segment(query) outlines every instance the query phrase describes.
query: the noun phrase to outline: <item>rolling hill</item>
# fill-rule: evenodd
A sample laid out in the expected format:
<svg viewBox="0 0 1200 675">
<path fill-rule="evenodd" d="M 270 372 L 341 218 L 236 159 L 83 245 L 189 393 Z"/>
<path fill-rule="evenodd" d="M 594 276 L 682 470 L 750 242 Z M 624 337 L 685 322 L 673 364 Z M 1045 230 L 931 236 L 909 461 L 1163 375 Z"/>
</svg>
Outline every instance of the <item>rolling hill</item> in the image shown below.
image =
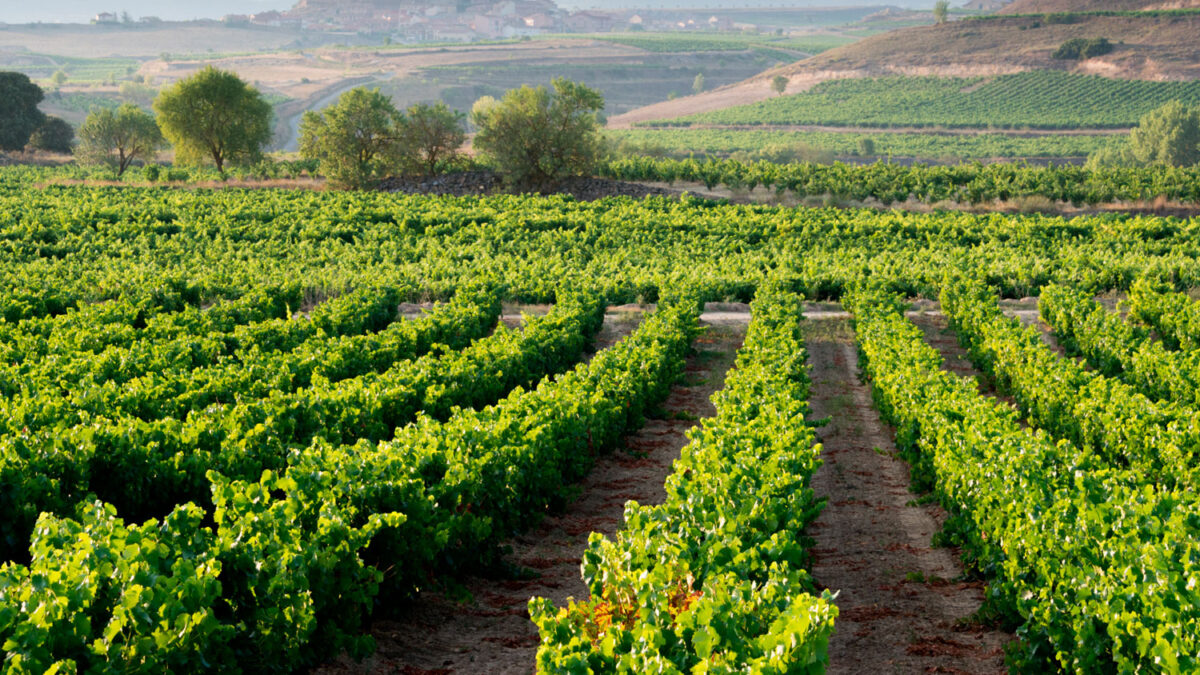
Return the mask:
<svg viewBox="0 0 1200 675">
<path fill-rule="evenodd" d="M 612 127 L 621 127 L 650 120 L 665 119 L 755 102 L 774 96 L 769 83 L 779 74 L 789 79 L 787 93 L 798 93 L 829 79 L 894 75 L 986 77 L 1032 70 L 1055 70 L 1115 78 L 1163 81 L 1200 80 L 1200 14 L 1095 15 L 1077 14 L 1065 17 L 1047 17 L 1046 12 L 1133 11 L 1200 7 L 1200 0 L 1116 0 L 1101 2 L 1082 0 L 1016 0 L 1000 14 L 991 17 L 900 29 L 871 37 L 703 94 L 664 102 L 611 118 Z M 1068 39 L 1106 37 L 1116 47 L 1107 55 L 1080 61 L 1057 60 L 1051 55 Z"/>
<path fill-rule="evenodd" d="M 1017 0 L 997 13 L 1004 15 L 1093 11 L 1148 11 L 1168 9 L 1195 8 L 1200 7 L 1200 0 L 1106 0 L 1102 3 L 1091 0 Z"/>
</svg>

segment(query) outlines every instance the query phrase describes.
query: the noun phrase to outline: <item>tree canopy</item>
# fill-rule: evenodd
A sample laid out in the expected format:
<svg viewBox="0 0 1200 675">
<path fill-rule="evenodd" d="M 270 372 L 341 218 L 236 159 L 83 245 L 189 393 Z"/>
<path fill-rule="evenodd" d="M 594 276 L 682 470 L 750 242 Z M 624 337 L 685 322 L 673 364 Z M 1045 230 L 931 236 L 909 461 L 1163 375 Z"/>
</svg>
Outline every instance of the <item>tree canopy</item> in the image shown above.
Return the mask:
<svg viewBox="0 0 1200 675">
<path fill-rule="evenodd" d="M 343 94 L 335 104 L 319 112 L 309 111 L 304 114 L 300 127 L 300 150 L 302 158 L 319 160 L 321 171 L 334 186 L 352 189 L 362 189 L 370 186 L 383 177 L 399 163 L 402 117 L 389 98 L 375 90 L 358 87 Z"/>
<path fill-rule="evenodd" d="M 544 190 L 566 177 L 591 172 L 602 145 L 597 114 L 605 106 L 602 95 L 588 86 L 558 77 L 552 83 L 553 93 L 544 86 L 534 88 L 527 86 L 508 91 L 500 101 L 487 96 L 476 102 L 470 118 L 478 130 L 473 146 L 501 170 L 508 184 L 517 188 Z"/>
<path fill-rule="evenodd" d="M 135 159 L 148 159 L 166 143 L 153 116 L 131 104 L 124 104 L 115 110 L 104 108 L 93 110 L 79 130 L 80 143 L 76 153 L 81 163 L 108 165 L 119 178 Z"/>
<path fill-rule="evenodd" d="M 1200 109 L 1187 106 L 1179 101 L 1171 101 L 1142 117 L 1138 126 L 1130 132 L 1130 148 L 1134 157 L 1141 163 L 1150 165 L 1189 166 L 1200 164 Z"/>
<path fill-rule="evenodd" d="M 0 72 L 0 150 L 13 151 L 22 150 L 29 141 L 31 136 L 44 122 L 45 116 L 37 107 L 44 97 L 42 90 L 23 73 L 11 72 Z"/>
<path fill-rule="evenodd" d="M 67 154 L 72 152 L 75 135 L 74 128 L 66 121 L 58 117 L 48 116 L 40 127 L 30 136 L 29 145 L 34 149 Z"/>
<path fill-rule="evenodd" d="M 447 163 L 455 160 L 466 138 L 462 114 L 452 110 L 442 101 L 435 104 L 417 103 L 406 110 L 402 120 L 401 151 L 408 168 L 427 175 L 434 175 Z"/>
<path fill-rule="evenodd" d="M 227 162 L 249 163 L 260 159 L 263 147 L 272 139 L 272 108 L 255 88 L 251 87 L 234 73 L 209 66 L 161 91 L 153 104 L 163 134 L 176 147 L 176 162 L 196 165 L 210 160 L 221 172 Z"/>
</svg>

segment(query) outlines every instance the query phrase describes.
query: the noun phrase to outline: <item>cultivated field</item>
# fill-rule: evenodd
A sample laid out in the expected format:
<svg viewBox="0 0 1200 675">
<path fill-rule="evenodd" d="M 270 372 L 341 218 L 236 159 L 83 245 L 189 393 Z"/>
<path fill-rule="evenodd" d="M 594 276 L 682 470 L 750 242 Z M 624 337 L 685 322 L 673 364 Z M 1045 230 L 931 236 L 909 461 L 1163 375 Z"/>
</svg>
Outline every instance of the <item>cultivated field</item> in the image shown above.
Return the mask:
<svg viewBox="0 0 1200 675">
<path fill-rule="evenodd" d="M 1200 305 L 1178 290 L 1200 286 L 1197 221 L 1157 217 L 1061 217 L 737 206 L 687 198 L 582 202 L 560 197 L 441 198 L 374 193 L 150 187 L 32 186 L 46 171 L 4 169 L 0 386 L 1 638 L 13 672 L 76 668 L 85 672 L 238 670 L 567 672 L 616 670 L 616 658 L 686 671 L 699 667 L 810 669 L 850 672 L 1031 669 L 1192 671 L 1197 643 L 1195 459 Z"/>
</svg>

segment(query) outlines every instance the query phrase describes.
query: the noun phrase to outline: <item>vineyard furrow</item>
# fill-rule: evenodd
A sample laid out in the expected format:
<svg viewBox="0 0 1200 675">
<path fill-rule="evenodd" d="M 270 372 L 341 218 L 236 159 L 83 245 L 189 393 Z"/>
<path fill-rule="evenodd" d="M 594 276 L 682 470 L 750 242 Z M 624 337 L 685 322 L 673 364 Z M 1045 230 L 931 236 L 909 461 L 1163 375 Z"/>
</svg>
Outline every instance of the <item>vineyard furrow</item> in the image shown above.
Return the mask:
<svg viewBox="0 0 1200 675">
<path fill-rule="evenodd" d="M 1200 427 L 1193 409 L 1154 402 L 1128 385 L 1083 368 L 1071 360 L 1060 357 L 1041 340 L 1036 328 L 1022 328 L 1018 321 L 1003 315 L 991 290 L 977 281 L 949 280 L 941 293 L 942 305 L 977 366 L 989 373 L 1003 390 L 1013 395 L 1031 424 L 1096 454 L 1095 461 L 1116 467 L 1136 469 L 1138 481 L 1170 487 L 1190 486 L 1200 444 Z"/>
<path fill-rule="evenodd" d="M 1139 481 L 1138 474 L 1108 467 L 1064 441 L 1057 444 L 1018 425 L 1015 412 L 982 399 L 972 384 L 941 371 L 940 357 L 924 343 L 919 330 L 896 311 L 896 300 L 880 294 L 858 293 L 850 300 L 877 403 L 895 424 L 902 447 L 920 456 L 934 475 L 935 492 L 953 517 L 952 536 L 962 545 L 974 567 L 988 576 L 990 606 L 1020 624 L 1021 650 L 1010 663 L 1033 668 L 1049 649 L 1060 668 L 1088 672 L 1109 667 L 1132 671 L 1138 663 L 1157 662 L 1168 672 L 1190 672 L 1199 642 L 1191 583 L 1175 584 L 1171 580 L 1195 579 L 1200 555 L 1195 522 L 1200 522 L 1200 502 L 1187 491 L 1156 489 Z"/>
<path fill-rule="evenodd" d="M 206 474 L 213 469 L 231 478 L 251 480 L 265 470 L 283 470 L 290 452 L 304 448 L 315 440 L 336 444 L 383 440 L 422 412 L 444 419 L 456 408 L 490 404 L 515 387 L 531 384 L 576 362 L 599 324 L 603 303 L 594 297 L 563 301 L 557 311 L 531 322 L 521 331 L 500 330 L 458 352 L 429 354 L 414 361 L 399 360 L 382 373 L 317 384 L 291 393 L 274 392 L 266 398 L 196 411 L 183 420 L 168 418 L 148 423 L 132 417 L 116 418 L 27 439 L 6 445 L 0 469 L 0 512 L 9 515 L 1 526 L 8 559 L 19 558 L 38 512 L 67 514 L 91 493 L 116 506 L 122 516 L 137 520 L 165 513 L 186 502 L 207 503 L 210 489 Z M 494 322 L 494 311 L 474 317 L 476 333 Z"/>
<path fill-rule="evenodd" d="M 972 620 L 986 599 L 980 583 L 964 577 L 964 570 L 953 549 L 932 546 L 946 516 L 936 505 L 918 503 L 909 485 L 920 486 L 928 479 L 914 474 L 900 459 L 890 434 L 872 406 L 869 389 L 861 382 L 852 329 L 844 319 L 812 321 L 806 334 L 813 371 L 813 417 L 830 419 L 828 425 L 818 430 L 824 463 L 813 478 L 813 489 L 828 502 L 812 528 L 814 555 L 812 574 L 819 585 L 837 593 L 837 630 L 830 642 L 829 673 L 935 672 L 939 669 L 988 674 L 1004 672 L 1003 647 L 1013 636 Z"/>
<path fill-rule="evenodd" d="M 559 513 L 556 509 L 534 528 L 502 544 L 504 568 L 469 575 L 460 582 L 471 598 L 464 603 L 453 590 L 424 589 L 392 619 L 375 622 L 371 631 L 379 644 L 370 666 L 375 671 L 435 670 L 529 675 L 536 660 L 537 628 L 528 618 L 529 597 L 545 596 L 564 606 L 568 597 L 585 598 L 588 590 L 580 577 L 580 561 L 592 531 L 612 536 L 620 525 L 625 504 L 632 499 L 643 505 L 661 504 L 665 496 L 664 483 L 687 440 L 686 432 L 695 425 L 694 417 L 707 418 L 715 412 L 708 396 L 719 390 L 745 332 L 749 313 L 722 313 L 713 324 L 701 318 L 705 333 L 695 341 L 697 351 L 687 357 L 682 377 L 672 387 L 666 399 L 642 427 L 627 436 L 613 453 L 597 457 L 594 467 L 578 485 L 578 493 Z M 631 310 L 608 315 L 599 343 L 605 347 L 633 329 L 640 316 Z M 348 659 L 339 659 L 317 671 L 329 675 L 356 668 Z"/>
<path fill-rule="evenodd" d="M 11 324 L 1 323 L 4 365 L 35 364 L 55 356 L 66 359 L 85 358 L 104 352 L 109 348 L 127 348 L 142 340 L 160 340 L 175 337 L 187 339 L 213 332 L 228 332 L 254 322 L 282 318 L 290 305 L 300 303 L 299 287 L 257 288 L 236 299 L 221 301 L 205 309 L 192 305 L 181 307 L 177 311 L 154 313 L 153 307 L 162 308 L 167 301 L 153 301 L 135 304 L 128 301 L 100 302 L 76 308 L 63 314 Z"/>
<path fill-rule="evenodd" d="M 1052 326 L 1068 348 L 1080 354 L 1100 372 L 1128 383 L 1146 395 L 1166 404 L 1174 403 L 1192 408 L 1200 407 L 1200 350 L 1171 351 L 1144 331 L 1098 304 L 1088 295 L 1064 286 L 1052 285 L 1043 290 L 1039 303 L 1043 318 Z"/>
<path fill-rule="evenodd" d="M 1200 349 L 1200 303 L 1184 294 L 1174 292 L 1157 285 L 1147 276 L 1135 281 L 1130 290 L 1130 316 L 1152 326 L 1167 347 L 1171 349 L 1190 351 Z"/>
<path fill-rule="evenodd" d="M 142 339 L 129 348 L 109 348 L 98 354 L 48 360 L 18 373 L 0 372 L 0 388 L 10 395 L 0 412 L 10 432 L 34 432 L 45 426 L 73 426 L 97 418 L 130 415 L 149 422 L 166 417 L 184 418 L 188 412 L 212 405 L 261 398 L 273 391 L 287 392 L 310 385 L 314 374 L 333 381 L 387 368 L 392 362 L 418 357 L 438 341 L 459 348 L 491 326 L 473 315 L 476 299 L 493 306 L 496 299 L 476 298 L 451 306 L 444 314 L 413 322 L 396 322 L 397 288 L 358 291 L 321 304 L 307 319 L 269 320 L 236 327 L 232 332 L 157 341 Z"/>
<path fill-rule="evenodd" d="M 630 337 L 567 374 L 528 391 L 517 389 L 495 406 L 481 411 L 461 410 L 443 425 L 424 417 L 388 443 L 339 448 L 319 445 L 293 457 L 285 473 L 266 472 L 256 482 L 233 481 L 211 470 L 215 528 L 202 526 L 203 510 L 193 505 L 181 506 L 164 519 L 130 527 L 100 502 L 80 509 L 78 521 L 43 514 L 34 537 L 31 566 L 0 566 L 0 589 L 28 600 L 0 626 L 8 650 L 32 669 L 44 669 L 60 659 L 71 659 L 85 668 L 94 663 L 139 663 L 150 670 L 203 662 L 222 670 L 293 670 L 346 651 L 361 656 L 372 643 L 361 635 L 363 615 L 373 606 L 381 581 L 388 595 L 412 592 L 433 571 L 465 569 L 495 557 L 495 543 L 539 516 L 568 483 L 587 473 L 595 454 L 619 440 L 668 390 L 697 331 L 698 300 L 684 297 L 660 306 Z M 144 542 L 155 554 L 141 561 L 120 556 L 130 542 Z M 106 625 L 83 627 L 73 621 L 84 612 L 112 618 Z M 159 642 L 152 654 L 136 650 L 139 634 Z M 44 638 L 72 625 L 80 630 L 48 645 Z M 49 615 L 39 609 L 57 599 Z"/>
<path fill-rule="evenodd" d="M 626 506 L 624 526 L 613 539 L 591 535 L 581 568 L 590 596 L 557 609 L 548 598 L 531 598 L 528 609 L 542 636 L 536 663 L 542 672 L 614 672 L 621 668 L 634 672 L 693 672 L 715 662 L 735 671 L 785 671 L 797 665 L 821 667 L 837 613 L 830 594 L 814 595 L 803 531 L 822 509 L 807 482 L 820 462 L 814 433 L 807 422 L 809 383 L 805 351 L 799 330 L 802 302 L 785 290 L 764 287 L 754 301 L 746 339 L 724 389 L 714 396 L 717 413 L 697 426 L 666 484 L 667 496 L 663 504 L 648 506 L 632 503 Z"/>
</svg>

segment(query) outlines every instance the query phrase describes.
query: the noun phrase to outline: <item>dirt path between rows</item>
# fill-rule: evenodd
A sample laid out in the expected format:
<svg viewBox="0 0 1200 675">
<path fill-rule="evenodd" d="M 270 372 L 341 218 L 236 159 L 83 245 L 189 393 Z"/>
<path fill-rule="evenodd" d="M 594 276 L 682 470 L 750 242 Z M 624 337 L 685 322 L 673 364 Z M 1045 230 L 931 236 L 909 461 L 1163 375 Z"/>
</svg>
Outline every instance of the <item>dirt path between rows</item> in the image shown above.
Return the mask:
<svg viewBox="0 0 1200 675">
<path fill-rule="evenodd" d="M 718 307 L 701 318 L 708 331 L 697 340 L 695 354 L 688 359 L 682 379 L 673 387 L 659 414 L 628 438 L 624 448 L 599 458 L 592 472 L 578 487 L 580 496 L 562 512 L 547 517 L 538 527 L 508 542 L 507 562 L 526 573 L 502 578 L 469 578 L 461 581 L 470 599 L 463 603 L 439 591 L 423 591 L 396 619 L 376 622 L 370 631 L 377 641 L 376 653 L 360 664 L 345 659 L 318 669 L 317 673 L 381 673 L 411 675 L 446 675 L 464 673 L 527 675 L 534 672 L 538 634 L 525 609 L 530 596 L 548 597 L 562 607 L 568 597 L 587 598 L 587 590 L 580 576 L 580 557 L 593 530 L 611 536 L 621 525 L 625 502 L 632 499 L 644 504 L 660 503 L 665 497 L 664 482 L 687 439 L 685 433 L 698 419 L 715 413 L 709 397 L 721 387 L 743 339 L 750 314 L 737 307 Z M 608 347 L 633 330 L 648 306 L 611 307 L 596 347 Z"/>
<path fill-rule="evenodd" d="M 830 674 L 942 673 L 1005 674 L 1003 647 L 1013 637 L 1000 631 L 970 623 L 969 618 L 983 604 L 983 587 L 979 582 L 965 581 L 956 550 L 931 547 L 931 539 L 946 515 L 935 505 L 914 505 L 907 464 L 897 458 L 891 430 L 883 424 L 873 406 L 868 387 L 859 381 L 857 352 L 850 323 L 839 317 L 805 322 L 813 380 L 812 401 L 814 417 L 832 417 L 830 424 L 820 430 L 824 462 L 811 483 L 817 494 L 830 500 L 809 533 L 815 540 L 812 575 L 820 586 L 839 592 L 836 603 L 841 611 L 830 647 Z"/>
</svg>

